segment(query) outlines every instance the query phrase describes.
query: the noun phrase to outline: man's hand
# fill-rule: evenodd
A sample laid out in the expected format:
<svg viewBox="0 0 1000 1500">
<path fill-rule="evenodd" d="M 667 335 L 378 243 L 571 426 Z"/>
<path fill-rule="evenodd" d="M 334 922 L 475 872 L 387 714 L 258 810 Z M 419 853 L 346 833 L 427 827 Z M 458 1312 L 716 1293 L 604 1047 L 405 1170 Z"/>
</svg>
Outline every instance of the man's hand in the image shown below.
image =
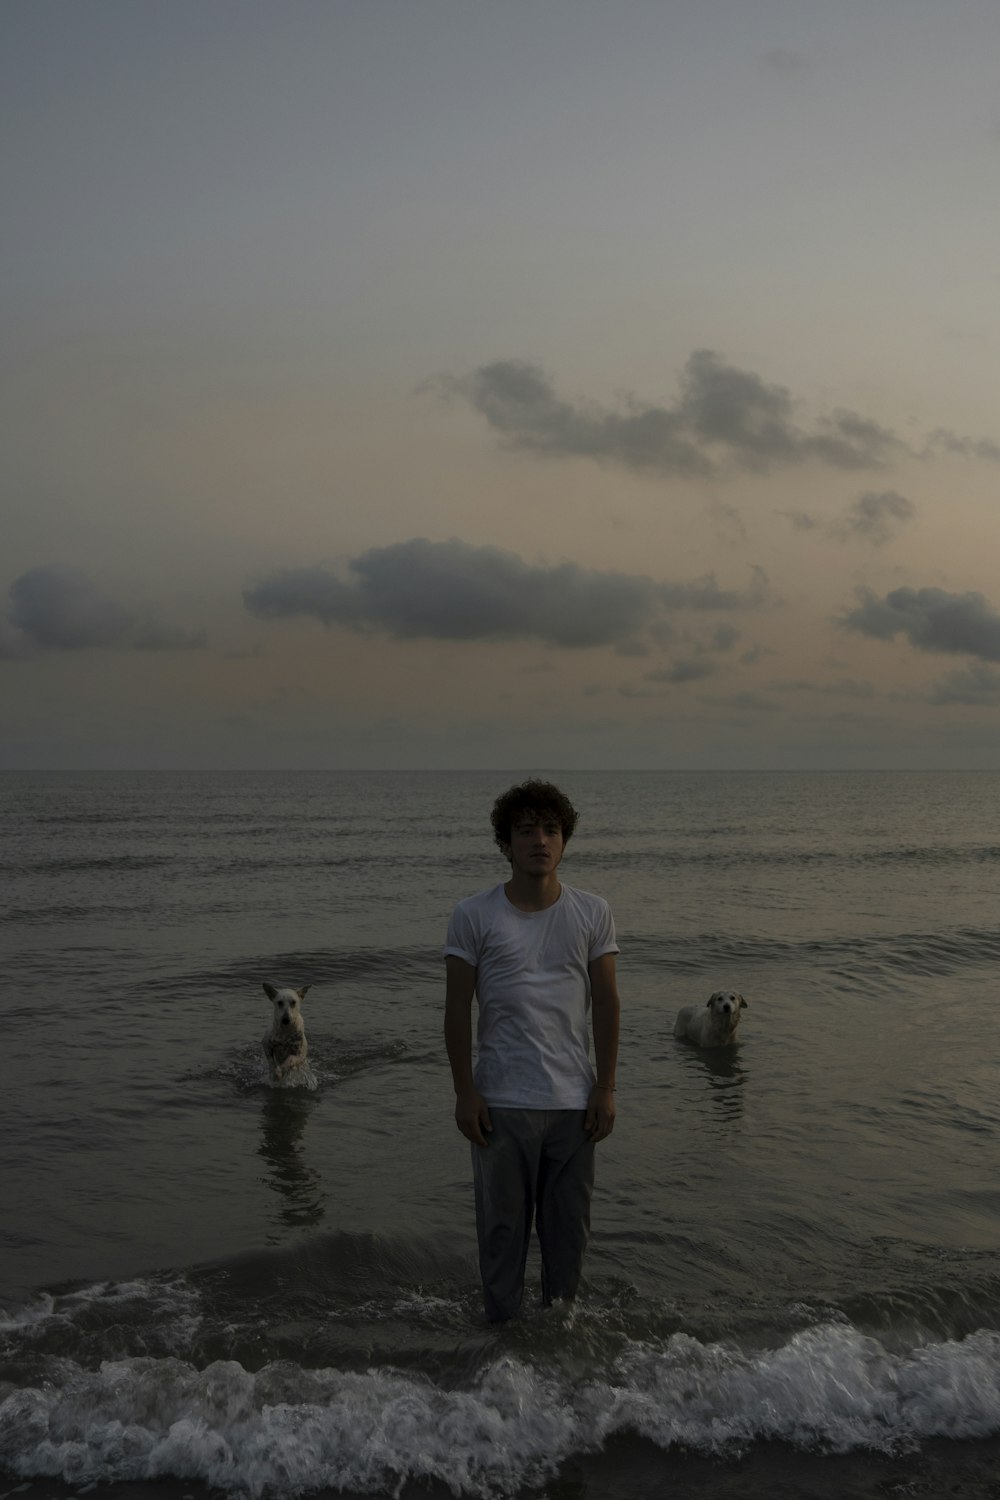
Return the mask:
<svg viewBox="0 0 1000 1500">
<path fill-rule="evenodd" d="M 589 969 L 592 997 L 592 1018 L 596 1080 L 589 1097 L 585 1120 L 586 1133 L 594 1143 L 604 1140 L 612 1131 L 616 1112 L 614 1088 L 619 1035 L 620 1002 L 617 990 L 614 953 L 605 953 L 590 961 Z"/>
<path fill-rule="evenodd" d="M 489 1143 L 485 1136 L 493 1130 L 487 1103 L 476 1090 L 471 1089 L 457 1095 L 455 1113 L 456 1124 L 463 1135 L 479 1147 L 486 1147 Z"/>
<path fill-rule="evenodd" d="M 585 1119 L 585 1129 L 588 1136 L 595 1144 L 606 1138 L 613 1129 L 616 1111 L 614 1090 L 595 1084 L 589 1096 Z"/>
</svg>

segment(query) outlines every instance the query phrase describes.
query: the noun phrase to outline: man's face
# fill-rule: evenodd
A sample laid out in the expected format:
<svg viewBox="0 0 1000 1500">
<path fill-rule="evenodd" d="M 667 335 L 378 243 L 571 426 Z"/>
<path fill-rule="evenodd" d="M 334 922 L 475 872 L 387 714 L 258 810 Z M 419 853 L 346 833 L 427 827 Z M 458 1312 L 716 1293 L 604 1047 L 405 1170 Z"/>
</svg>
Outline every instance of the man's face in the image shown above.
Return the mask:
<svg viewBox="0 0 1000 1500">
<path fill-rule="evenodd" d="M 512 869 L 537 878 L 556 872 L 564 851 L 564 841 L 561 826 L 558 820 L 544 815 L 524 814 L 515 819 L 512 825 L 510 843 L 504 850 L 511 863 Z"/>
</svg>

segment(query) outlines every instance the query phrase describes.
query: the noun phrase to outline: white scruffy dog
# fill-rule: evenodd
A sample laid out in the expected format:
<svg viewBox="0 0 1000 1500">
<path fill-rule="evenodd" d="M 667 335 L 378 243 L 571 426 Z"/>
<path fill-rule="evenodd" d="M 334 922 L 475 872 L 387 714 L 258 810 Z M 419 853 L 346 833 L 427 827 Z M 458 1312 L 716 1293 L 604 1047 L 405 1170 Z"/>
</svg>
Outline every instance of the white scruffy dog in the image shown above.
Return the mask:
<svg viewBox="0 0 1000 1500">
<path fill-rule="evenodd" d="M 310 986 L 306 985 L 298 990 L 291 988 L 277 988 L 265 982 L 262 987 L 273 1005 L 273 1018 L 271 1027 L 262 1040 L 262 1047 L 268 1064 L 271 1080 L 276 1083 L 280 1082 L 293 1070 L 304 1070 L 308 1073 L 307 1055 L 308 1049 L 301 1009 L 302 1002 Z"/>
<path fill-rule="evenodd" d="M 678 1014 L 674 1027 L 674 1036 L 690 1041 L 702 1047 L 717 1047 L 731 1044 L 736 1041 L 741 1011 L 747 1007 L 747 1003 L 741 993 L 731 990 L 720 990 L 711 995 L 705 1007 L 691 1006 L 682 1008 Z"/>
</svg>

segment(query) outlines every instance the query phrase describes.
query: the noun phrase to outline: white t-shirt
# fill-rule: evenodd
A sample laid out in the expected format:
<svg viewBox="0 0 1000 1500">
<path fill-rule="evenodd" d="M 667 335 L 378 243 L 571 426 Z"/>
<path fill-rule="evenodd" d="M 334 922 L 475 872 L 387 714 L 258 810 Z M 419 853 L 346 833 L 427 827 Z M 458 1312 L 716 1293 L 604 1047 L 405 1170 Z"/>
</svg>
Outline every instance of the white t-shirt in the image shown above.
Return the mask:
<svg viewBox="0 0 1000 1500">
<path fill-rule="evenodd" d="M 502 884 L 458 903 L 449 922 L 445 954 L 458 956 L 477 970 L 478 1026 L 473 1081 L 488 1105 L 500 1108 L 585 1109 L 595 1078 L 589 1055 L 590 962 L 604 954 L 619 952 L 610 905 L 602 898 L 562 884 L 558 901 L 538 912 L 523 912 L 509 902 Z"/>
</svg>

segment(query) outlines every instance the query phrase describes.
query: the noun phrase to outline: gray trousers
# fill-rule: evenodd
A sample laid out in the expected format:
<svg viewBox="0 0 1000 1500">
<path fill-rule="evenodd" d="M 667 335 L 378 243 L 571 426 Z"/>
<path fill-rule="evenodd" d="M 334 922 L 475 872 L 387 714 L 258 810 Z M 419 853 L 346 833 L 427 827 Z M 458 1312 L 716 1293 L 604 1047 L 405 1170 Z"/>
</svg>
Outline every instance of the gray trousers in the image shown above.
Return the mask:
<svg viewBox="0 0 1000 1500">
<path fill-rule="evenodd" d="M 585 1110 L 489 1109 L 493 1129 L 486 1148 L 471 1145 L 480 1267 L 487 1319 L 500 1322 L 517 1313 L 523 1297 L 526 1260 L 534 1217 L 542 1259 L 542 1298 L 546 1306 L 556 1299 L 576 1296 L 590 1225 L 590 1203 L 594 1178 L 594 1145 L 584 1133 Z"/>
</svg>

